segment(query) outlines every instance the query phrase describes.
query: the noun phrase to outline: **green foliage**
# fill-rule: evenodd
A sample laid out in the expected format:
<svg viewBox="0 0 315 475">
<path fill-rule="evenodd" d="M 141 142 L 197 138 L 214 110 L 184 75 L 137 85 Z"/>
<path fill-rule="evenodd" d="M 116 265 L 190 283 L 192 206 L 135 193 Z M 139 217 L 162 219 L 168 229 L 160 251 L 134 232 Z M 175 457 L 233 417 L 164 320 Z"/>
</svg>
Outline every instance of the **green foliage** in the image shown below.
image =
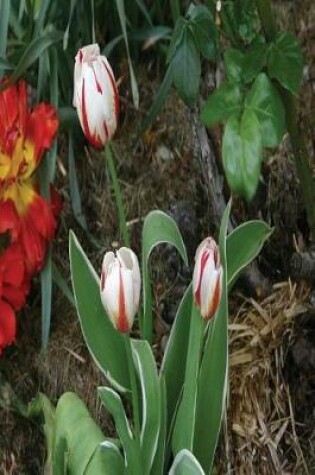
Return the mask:
<svg viewBox="0 0 315 475">
<path fill-rule="evenodd" d="M 218 311 L 214 318 L 210 322 L 202 355 L 197 383 L 198 387 L 197 394 L 193 452 L 206 474 L 211 473 L 214 455 L 219 435 L 223 411 L 225 406 L 228 380 L 228 303 L 227 274 L 228 258 L 226 252 L 226 239 L 229 216 L 232 204 L 230 200 L 223 215 L 221 223 L 219 239 L 220 260 L 223 269 L 222 282 L 222 293 Z"/>
<path fill-rule="evenodd" d="M 91 264 L 82 249 L 74 234 L 71 231 L 69 241 L 70 264 L 73 289 L 79 318 L 83 335 L 87 346 L 91 354 L 98 366 L 112 384 L 122 390 L 130 390 L 130 382 L 128 372 L 124 341 L 122 335 L 114 329 L 105 312 L 100 299 L 100 286 L 99 279 Z"/>
<path fill-rule="evenodd" d="M 209 126 L 213 126 L 218 122 L 226 121 L 230 116 L 241 111 L 242 103 L 242 97 L 240 88 L 236 83 L 224 82 L 209 96 L 202 110 L 201 117 L 202 121 Z"/>
<path fill-rule="evenodd" d="M 198 461 L 195 457 L 190 451 L 184 449 L 179 452 L 175 458 L 169 473 L 169 475 L 204 475 L 204 472 Z"/>
<path fill-rule="evenodd" d="M 258 184 L 260 172 L 262 151 L 262 142 L 259 122 L 256 113 L 249 109 L 245 109 L 240 117 L 235 114 L 230 117 L 227 122 L 223 137 L 222 152 L 223 164 L 229 186 L 234 191 L 250 201 L 254 195 Z"/>
<path fill-rule="evenodd" d="M 275 78 L 283 87 L 289 90 L 292 94 L 296 95 L 298 94 L 303 74 L 303 60 L 299 44 L 295 36 L 288 32 L 283 32 L 278 34 L 276 40 L 271 45 L 268 58 L 268 73 L 271 78 Z"/>
<path fill-rule="evenodd" d="M 262 140 L 262 145 L 265 147 L 276 147 L 281 141 L 285 131 L 285 117 L 284 106 L 277 90 L 265 73 L 260 73 L 256 78 L 246 98 L 245 106 L 256 114 L 259 121 Z"/>
<path fill-rule="evenodd" d="M 145 219 L 142 232 L 142 259 L 143 299 L 143 308 L 144 312 L 143 316 L 140 320 L 140 326 L 141 336 L 151 342 L 152 340 L 152 313 L 151 290 L 149 271 L 149 258 L 151 253 L 156 246 L 162 243 L 168 243 L 175 247 L 181 256 L 186 265 L 187 263 L 187 255 L 185 246 L 175 221 L 161 211 L 157 210 L 149 213 Z"/>
</svg>

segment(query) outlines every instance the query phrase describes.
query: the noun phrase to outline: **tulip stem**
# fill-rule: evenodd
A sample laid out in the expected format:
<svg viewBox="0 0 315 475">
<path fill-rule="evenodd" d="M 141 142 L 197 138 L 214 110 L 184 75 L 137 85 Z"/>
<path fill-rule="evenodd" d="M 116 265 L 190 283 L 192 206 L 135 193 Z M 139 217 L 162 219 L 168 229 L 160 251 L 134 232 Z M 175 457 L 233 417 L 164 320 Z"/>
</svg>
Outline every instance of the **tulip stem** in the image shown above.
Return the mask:
<svg viewBox="0 0 315 475">
<path fill-rule="evenodd" d="M 124 335 L 126 352 L 127 356 L 128 368 L 130 380 L 132 401 L 135 438 L 140 444 L 140 430 L 139 407 L 139 401 L 138 388 L 136 379 L 132 353 L 131 339 L 129 334 Z"/>
<path fill-rule="evenodd" d="M 125 211 L 123 203 L 120 185 L 118 179 L 114 159 L 114 155 L 110 143 L 105 145 L 105 156 L 108 166 L 110 176 L 117 208 L 118 212 L 119 224 L 120 235 L 123 243 L 126 247 L 130 247 L 130 241 L 129 234 L 127 228 Z"/>
</svg>

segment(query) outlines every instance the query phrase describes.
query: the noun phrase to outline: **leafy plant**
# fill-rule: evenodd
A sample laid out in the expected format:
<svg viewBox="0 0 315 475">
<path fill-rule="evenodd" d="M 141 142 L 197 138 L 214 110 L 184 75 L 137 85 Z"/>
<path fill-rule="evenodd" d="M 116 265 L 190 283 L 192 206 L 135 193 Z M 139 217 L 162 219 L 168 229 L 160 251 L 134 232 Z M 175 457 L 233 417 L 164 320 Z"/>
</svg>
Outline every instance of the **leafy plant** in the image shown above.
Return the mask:
<svg viewBox="0 0 315 475">
<path fill-rule="evenodd" d="M 227 226 L 231 204 L 229 203 L 222 220 L 219 241 L 220 256 L 223 274 L 222 285 L 222 295 L 216 316 L 208 322 L 200 318 L 200 311 L 194 302 L 191 285 L 187 290 L 179 307 L 159 371 L 150 344 L 146 339 L 135 339 L 118 332 L 111 324 L 101 303 L 99 279 L 74 234 L 70 233 L 70 258 L 74 292 L 82 331 L 88 348 L 93 358 L 113 387 L 98 387 L 98 393 L 106 410 L 113 418 L 118 439 L 106 438 L 92 421 L 81 401 L 73 393 L 65 394 L 58 403 L 54 417 L 46 421 L 52 432 L 51 464 L 54 474 L 62 473 L 65 466 L 68 474 L 76 474 L 86 470 L 94 475 L 106 473 L 107 463 L 113 463 L 114 473 L 149 473 L 153 474 L 182 473 L 211 474 L 227 389 L 228 359 L 228 336 L 227 332 L 228 314 L 227 300 L 228 288 L 234 282 L 242 268 L 255 257 L 272 231 L 265 223 L 258 221 L 245 223 L 227 236 Z M 186 251 L 175 223 L 161 211 L 152 211 L 144 221 L 142 271 L 144 292 L 143 297 L 144 309 L 148 309 L 148 291 L 150 284 L 147 260 L 153 248 L 163 242 L 172 243 L 186 260 Z M 152 313 L 145 310 L 139 322 L 142 333 L 144 319 L 152 320 Z M 126 404 L 132 404 L 133 421 L 127 419 Z M 132 359 L 128 357 L 127 345 L 131 345 Z M 90 433 L 88 445 L 84 443 L 86 432 Z M 133 396 L 140 389 L 139 400 Z M 244 240 L 248 242 L 250 246 L 243 246 Z M 136 387 L 131 382 L 135 377 Z M 140 413 L 135 408 L 139 403 Z"/>
</svg>

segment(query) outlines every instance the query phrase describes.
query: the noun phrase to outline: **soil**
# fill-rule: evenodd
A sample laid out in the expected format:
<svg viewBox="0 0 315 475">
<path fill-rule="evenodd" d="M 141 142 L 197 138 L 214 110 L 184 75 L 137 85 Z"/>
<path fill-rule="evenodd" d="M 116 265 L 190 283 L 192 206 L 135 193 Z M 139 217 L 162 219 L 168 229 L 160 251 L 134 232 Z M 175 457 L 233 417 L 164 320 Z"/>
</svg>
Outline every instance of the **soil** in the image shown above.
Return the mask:
<svg viewBox="0 0 315 475">
<path fill-rule="evenodd" d="M 233 419 L 242 406 L 244 396 L 235 387 L 234 400 L 223 429 L 216 465 L 216 473 L 255 474 L 294 474 L 315 473 L 315 433 L 314 428 L 315 378 L 315 327 L 310 284 L 303 282 L 292 287 L 289 281 L 291 256 L 296 249 L 305 250 L 308 244 L 308 232 L 301 193 L 287 136 L 280 148 L 265 155 L 262 183 L 253 203 L 249 207 L 236 198 L 233 204 L 233 216 L 238 223 L 255 218 L 265 219 L 275 230 L 257 262 L 262 275 L 273 285 L 271 296 L 257 295 L 257 286 L 251 286 L 248 278 L 235 288 L 231 297 L 231 346 L 233 338 L 233 324 L 253 319 L 248 325 L 254 328 L 253 308 L 258 306 L 272 315 L 272 309 L 277 308 L 277 315 L 286 315 L 270 348 L 268 339 L 263 342 L 264 356 L 256 349 L 251 358 L 251 365 L 268 375 L 264 381 L 270 391 L 281 391 L 277 378 L 281 375 L 281 384 L 290 394 L 276 418 L 290 418 L 292 430 L 285 429 L 275 450 L 280 461 L 276 460 L 266 438 L 258 437 L 254 442 L 242 433 L 241 419 Z M 139 255 L 142 221 L 151 209 L 164 209 L 178 221 L 186 243 L 191 265 L 196 246 L 206 235 L 215 233 L 207 187 L 203 179 L 194 147 L 189 111 L 172 91 L 165 107 L 155 123 L 142 137 L 138 137 L 139 127 L 149 108 L 159 84 L 155 70 L 145 67 L 136 71 L 141 93 L 140 111 L 134 111 L 125 64 L 121 64 L 120 94 L 123 99 L 120 128 L 115 141 L 117 166 L 127 213 L 133 248 Z M 54 288 L 51 333 L 47 354 L 41 353 L 40 283 L 38 279 L 33 282 L 32 291 L 27 306 L 18 316 L 18 337 L 15 345 L 7 349 L 0 361 L 0 376 L 11 385 L 14 395 L 27 404 L 39 391 L 44 392 L 54 404 L 63 392 L 69 390 L 77 392 L 87 404 L 93 415 L 108 434 L 113 431 L 112 425 L 101 410 L 95 390 L 105 380 L 92 362 L 85 346 L 75 310 L 58 288 Z M 73 229 L 97 270 L 105 251 L 119 246 L 119 234 L 115 204 L 112 197 L 104 157 L 79 139 L 82 146 L 76 149 L 76 162 L 83 209 L 90 233 L 98 241 L 96 246 L 78 223 L 71 208 L 66 143 L 58 159 L 57 186 L 63 196 L 64 206 L 58 233 L 53 246 L 54 261 L 70 285 L 68 253 L 68 231 Z M 6 475 L 34 475 L 42 473 L 45 457 L 45 441 L 37 425 L 6 407 L 0 410 L 0 473 Z M 279 21 L 283 27 L 294 28 L 300 39 L 305 57 L 305 74 L 300 102 L 301 120 L 305 126 L 311 162 L 314 170 L 314 138 L 311 131 L 314 121 L 315 55 L 315 6 L 312 0 L 301 2 L 276 2 Z M 166 246 L 154 253 L 152 263 L 156 340 L 159 352 L 168 334 L 176 306 L 191 276 L 191 268 L 183 268 L 172 251 Z M 257 408 L 248 409 L 246 427 L 257 415 Z M 249 363 L 232 360 L 231 387 L 233 392 L 234 365 Z M 262 387 L 258 386 L 255 395 L 258 406 L 264 404 L 259 400 Z M 243 458 L 238 453 L 247 444 L 252 444 Z M 270 424 L 275 423 L 276 415 L 270 415 Z M 216 131 L 209 131 L 209 137 L 215 135 Z"/>
</svg>

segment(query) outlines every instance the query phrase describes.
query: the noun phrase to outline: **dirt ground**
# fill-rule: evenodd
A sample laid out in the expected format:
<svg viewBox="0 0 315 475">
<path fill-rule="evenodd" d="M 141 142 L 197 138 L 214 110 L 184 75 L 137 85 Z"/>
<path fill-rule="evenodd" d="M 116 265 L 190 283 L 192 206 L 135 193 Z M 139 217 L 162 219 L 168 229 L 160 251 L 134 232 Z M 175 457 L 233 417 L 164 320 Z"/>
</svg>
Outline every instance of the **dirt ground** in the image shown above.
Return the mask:
<svg viewBox="0 0 315 475">
<path fill-rule="evenodd" d="M 258 260 L 259 268 L 270 284 L 270 295 L 258 295 L 245 279 L 233 291 L 230 306 L 230 387 L 228 411 L 224 423 L 215 468 L 217 474 L 259 475 L 315 473 L 315 440 L 314 421 L 315 385 L 315 347 L 314 298 L 309 282 L 290 280 L 290 259 L 297 246 L 302 250 L 307 244 L 307 228 L 301 195 L 288 140 L 284 138 L 283 146 L 265 156 L 261 189 L 251 206 L 246 207 L 240 200 L 234 200 L 233 213 L 238 222 L 254 218 L 263 218 L 276 229 Z M 138 140 L 138 131 L 158 86 L 156 66 L 140 69 L 137 73 L 141 94 L 140 111 L 134 111 L 124 66 L 122 63 L 120 93 L 123 99 L 120 126 L 116 141 L 118 172 L 127 209 L 128 223 L 134 250 L 139 253 L 142 222 L 148 211 L 159 208 L 171 212 L 182 228 L 191 263 L 195 247 L 203 237 L 214 231 L 207 188 L 202 178 L 192 130 L 190 113 L 173 92 L 154 126 Z M 93 363 L 84 344 L 75 310 L 58 288 L 54 289 L 51 335 L 47 355 L 41 354 L 40 281 L 34 281 L 28 304 L 18 318 L 18 337 L 15 345 L 7 349 L 0 361 L 0 376 L 10 384 L 15 394 L 26 404 L 41 390 L 54 402 L 67 390 L 77 391 L 106 432 L 112 431 L 112 426 L 101 410 L 95 391 L 104 379 Z M 64 205 L 58 234 L 53 246 L 54 260 L 69 283 L 68 234 L 70 228 L 74 230 L 88 255 L 98 270 L 104 251 L 119 244 L 119 235 L 116 211 L 108 180 L 104 158 L 86 146 L 77 148 L 76 160 L 84 213 L 91 233 L 101 246 L 96 247 L 74 218 L 71 206 L 66 145 L 59 154 L 57 185 L 63 197 Z M 0 473 L 6 475 L 34 475 L 42 473 L 45 456 L 44 438 L 36 425 L 7 409 L 0 409 Z M 314 167 L 314 134 L 315 44 L 315 5 L 312 0 L 275 2 L 280 26 L 292 29 L 299 35 L 305 59 L 304 83 L 300 103 L 301 116 L 308 139 L 311 163 Z M 153 256 L 154 266 L 153 282 L 155 294 L 156 343 L 158 351 L 162 351 L 164 338 L 169 332 L 173 311 L 191 275 L 191 269 L 182 269 L 171 251 L 164 249 Z"/>
</svg>

